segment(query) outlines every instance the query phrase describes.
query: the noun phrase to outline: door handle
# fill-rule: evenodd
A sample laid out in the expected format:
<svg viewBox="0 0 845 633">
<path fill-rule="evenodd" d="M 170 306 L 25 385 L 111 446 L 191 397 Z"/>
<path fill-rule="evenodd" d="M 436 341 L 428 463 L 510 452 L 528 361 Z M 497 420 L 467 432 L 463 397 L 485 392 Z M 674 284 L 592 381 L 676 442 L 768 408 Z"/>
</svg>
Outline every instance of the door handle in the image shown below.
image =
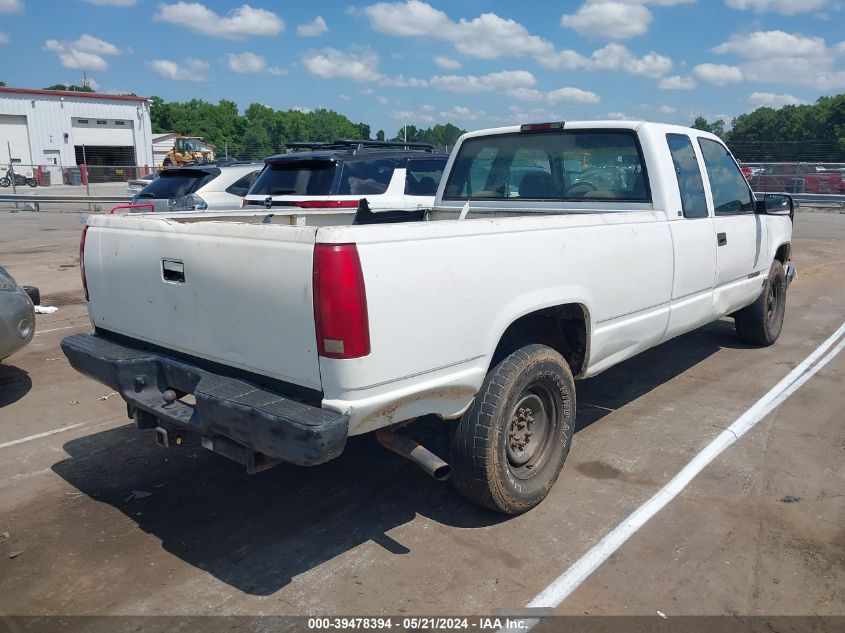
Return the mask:
<svg viewBox="0 0 845 633">
<path fill-rule="evenodd" d="M 184 265 L 182 261 L 164 259 L 162 262 L 162 272 L 163 280 L 168 283 L 184 283 L 185 281 Z"/>
<path fill-rule="evenodd" d="M 717 233 L 717 242 L 718 246 L 722 246 L 727 244 L 727 238 L 726 233 L 722 232 L 723 233 Z"/>
</svg>

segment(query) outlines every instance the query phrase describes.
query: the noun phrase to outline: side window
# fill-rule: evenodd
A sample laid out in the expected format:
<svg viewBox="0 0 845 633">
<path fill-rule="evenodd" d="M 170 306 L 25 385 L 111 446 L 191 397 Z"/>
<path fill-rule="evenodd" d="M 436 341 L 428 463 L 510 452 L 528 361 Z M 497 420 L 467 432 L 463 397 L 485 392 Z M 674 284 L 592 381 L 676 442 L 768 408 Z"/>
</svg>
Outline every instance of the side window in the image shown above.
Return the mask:
<svg viewBox="0 0 845 633">
<path fill-rule="evenodd" d="M 672 156 L 680 192 L 684 217 L 689 218 L 699 218 L 709 216 L 701 173 L 691 140 L 688 136 L 680 134 L 667 134 L 667 142 Z"/>
<path fill-rule="evenodd" d="M 434 196 L 445 168 L 446 158 L 440 159 L 411 159 L 407 161 L 405 192 L 406 195 L 426 196 Z"/>
<path fill-rule="evenodd" d="M 710 182 L 710 186 L 716 215 L 732 215 L 744 213 L 752 213 L 754 208 L 752 197 L 748 185 L 739 168 L 725 147 L 718 142 L 703 138 L 699 138 L 699 143 Z"/>
<path fill-rule="evenodd" d="M 368 195 L 383 194 L 387 189 L 393 173 L 395 165 L 392 160 L 373 160 L 367 161 L 356 160 L 344 162 L 337 195 Z"/>
<path fill-rule="evenodd" d="M 229 186 L 225 191 L 233 195 L 240 197 L 246 196 L 250 188 L 256 179 L 261 170 L 257 170 L 242 177 Z"/>
</svg>

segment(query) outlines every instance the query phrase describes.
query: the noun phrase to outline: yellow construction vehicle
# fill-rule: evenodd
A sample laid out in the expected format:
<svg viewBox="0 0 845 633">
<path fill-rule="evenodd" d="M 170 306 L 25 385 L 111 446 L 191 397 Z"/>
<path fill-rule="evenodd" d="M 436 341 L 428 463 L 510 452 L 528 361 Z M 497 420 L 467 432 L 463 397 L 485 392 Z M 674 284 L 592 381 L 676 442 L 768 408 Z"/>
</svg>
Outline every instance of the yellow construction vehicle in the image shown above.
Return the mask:
<svg viewBox="0 0 845 633">
<path fill-rule="evenodd" d="M 204 140 L 200 137 L 178 136 L 174 138 L 174 144 L 173 149 L 166 154 L 162 164 L 162 168 L 177 166 L 181 166 L 192 163 L 208 163 L 214 161 L 214 152 L 204 144 Z"/>
</svg>

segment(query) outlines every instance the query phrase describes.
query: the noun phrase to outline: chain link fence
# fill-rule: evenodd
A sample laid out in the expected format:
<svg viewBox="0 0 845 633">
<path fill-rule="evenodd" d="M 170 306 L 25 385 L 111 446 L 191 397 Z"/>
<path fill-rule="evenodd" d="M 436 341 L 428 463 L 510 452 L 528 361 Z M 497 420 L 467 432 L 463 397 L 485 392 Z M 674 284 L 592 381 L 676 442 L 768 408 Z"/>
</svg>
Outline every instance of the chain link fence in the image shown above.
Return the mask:
<svg viewBox="0 0 845 633">
<path fill-rule="evenodd" d="M 781 162 L 759 163 L 746 162 L 741 164 L 742 170 L 754 191 L 762 193 L 779 193 L 837 195 L 845 195 L 845 163 L 797 162 Z"/>
</svg>

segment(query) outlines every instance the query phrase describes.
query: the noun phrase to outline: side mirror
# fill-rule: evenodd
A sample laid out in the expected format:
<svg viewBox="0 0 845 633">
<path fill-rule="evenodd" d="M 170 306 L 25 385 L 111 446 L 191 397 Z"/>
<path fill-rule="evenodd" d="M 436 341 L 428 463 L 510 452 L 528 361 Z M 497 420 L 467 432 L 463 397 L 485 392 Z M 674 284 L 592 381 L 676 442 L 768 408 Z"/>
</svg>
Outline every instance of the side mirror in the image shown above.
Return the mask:
<svg viewBox="0 0 845 633">
<path fill-rule="evenodd" d="M 783 194 L 764 194 L 763 199 L 756 202 L 756 210 L 758 214 L 776 215 L 793 217 L 794 213 L 794 204 L 791 196 Z"/>
</svg>

